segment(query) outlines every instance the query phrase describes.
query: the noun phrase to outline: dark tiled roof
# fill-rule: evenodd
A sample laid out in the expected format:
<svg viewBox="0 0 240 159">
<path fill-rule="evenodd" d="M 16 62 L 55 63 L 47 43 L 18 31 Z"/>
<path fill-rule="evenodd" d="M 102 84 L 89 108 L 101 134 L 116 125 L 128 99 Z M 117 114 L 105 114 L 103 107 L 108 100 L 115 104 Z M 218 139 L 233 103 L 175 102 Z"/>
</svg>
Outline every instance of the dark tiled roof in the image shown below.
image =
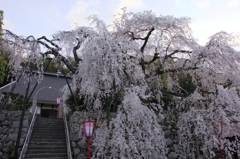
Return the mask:
<svg viewBox="0 0 240 159">
<path fill-rule="evenodd" d="M 56 97 L 62 95 L 61 88 L 62 90 L 63 86 L 67 85 L 66 81 L 63 75 L 64 74 L 60 74 L 47 72 L 48 73 L 44 73 L 44 75 L 43 79 L 38 85 L 33 93 L 31 97 L 31 101 L 35 95 L 36 97 L 37 95 L 38 102 L 51 103 L 56 103 Z M 25 78 L 22 76 L 19 82 L 13 92 L 18 93 L 24 95 L 27 87 L 27 78 Z M 11 88 L 11 87 L 14 83 L 13 81 L 12 83 L 0 88 L 0 92 L 9 92 Z M 38 80 L 34 77 L 32 77 L 32 79 L 29 92 L 30 93 L 34 86 L 37 81 Z M 68 82 L 71 83 L 71 77 L 69 76 L 67 76 Z"/>
</svg>

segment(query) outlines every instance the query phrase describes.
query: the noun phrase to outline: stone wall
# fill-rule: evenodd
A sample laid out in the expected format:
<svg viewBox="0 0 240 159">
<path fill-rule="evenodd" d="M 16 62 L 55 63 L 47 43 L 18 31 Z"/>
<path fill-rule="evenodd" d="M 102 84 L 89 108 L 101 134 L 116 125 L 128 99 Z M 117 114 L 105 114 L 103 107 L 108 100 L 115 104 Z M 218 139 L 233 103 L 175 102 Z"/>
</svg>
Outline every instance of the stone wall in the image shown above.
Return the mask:
<svg viewBox="0 0 240 159">
<path fill-rule="evenodd" d="M 87 154 L 86 155 L 87 149 L 87 145 L 82 126 L 83 119 L 86 119 L 86 115 L 85 117 L 84 113 L 78 112 L 74 112 L 73 115 L 70 116 L 69 121 L 69 129 L 70 139 L 72 151 L 73 159 L 85 159 Z"/>
<path fill-rule="evenodd" d="M 168 113 L 163 114 L 165 115 L 160 115 L 160 113 L 158 117 L 159 121 L 158 121 L 159 123 L 162 127 L 162 129 L 165 135 L 166 145 L 168 149 L 168 154 L 166 155 L 168 158 L 169 159 L 177 159 L 181 158 L 179 156 L 180 151 L 179 142 L 178 131 L 179 129 L 176 124 L 178 119 L 178 114 L 170 111 L 168 111 Z M 164 119 L 160 118 L 163 117 L 164 117 Z"/>
<path fill-rule="evenodd" d="M 13 158 L 14 152 L 14 147 L 16 143 L 18 133 L 19 125 L 20 125 L 21 111 L 11 111 L 3 110 L 0 114 L 0 159 L 6 159 Z M 24 146 L 23 145 L 24 140 L 26 136 L 30 122 L 29 120 L 30 118 L 30 114 L 27 112 L 26 111 L 24 118 L 22 130 L 22 133 L 20 141 L 20 147 Z"/>
<path fill-rule="evenodd" d="M 69 118 L 69 126 L 71 146 L 72 150 L 72 154 L 74 159 L 84 159 L 84 154 L 86 157 L 87 148 L 87 144 L 86 140 L 84 136 L 83 129 L 82 125 L 83 119 L 87 119 L 87 114 L 85 114 L 81 112 L 74 112 Z M 168 149 L 168 153 L 167 155 L 168 159 L 178 159 L 179 157 L 179 148 L 178 143 L 179 141 L 177 133 L 178 129 L 175 124 L 167 122 L 172 119 L 166 118 L 163 121 L 159 115 L 159 119 L 158 121 L 161 126 L 162 124 L 162 131 L 163 129 L 165 135 L 166 143 Z M 109 114 L 108 118 L 110 119 L 115 117 L 115 114 L 111 113 L 113 114 Z M 91 149 L 92 152 L 94 148 L 92 145 Z"/>
<path fill-rule="evenodd" d="M 178 154 L 180 150 L 179 151 L 179 147 L 178 145 L 179 141 L 178 137 L 177 132 L 178 129 L 176 125 L 172 124 L 169 124 L 165 122 L 167 121 L 162 121 L 161 123 L 162 127 L 162 131 L 163 130 L 165 135 L 166 145 L 168 149 L 168 153 L 167 155 L 168 159 L 177 159 L 179 158 L 179 154 Z"/>
</svg>

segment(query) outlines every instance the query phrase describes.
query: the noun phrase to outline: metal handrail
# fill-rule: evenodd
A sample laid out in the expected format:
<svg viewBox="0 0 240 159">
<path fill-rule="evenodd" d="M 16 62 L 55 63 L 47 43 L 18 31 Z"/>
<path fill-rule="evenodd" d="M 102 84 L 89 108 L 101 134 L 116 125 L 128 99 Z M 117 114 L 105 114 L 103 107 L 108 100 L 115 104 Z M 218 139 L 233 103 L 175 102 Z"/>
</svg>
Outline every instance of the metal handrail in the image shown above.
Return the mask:
<svg viewBox="0 0 240 159">
<path fill-rule="evenodd" d="M 63 108 L 63 116 L 65 128 L 65 132 L 67 143 L 66 141 L 67 147 L 68 159 L 72 159 L 72 156 L 70 144 L 69 132 L 68 127 L 65 110 L 65 108 Z"/>
<path fill-rule="evenodd" d="M 36 116 L 37 109 L 38 109 L 36 105 L 35 111 L 34 111 L 30 126 L 29 127 L 26 138 L 25 137 L 25 141 L 23 147 L 21 151 L 21 153 L 19 157 L 19 159 L 23 159 L 25 155 L 28 145 L 29 139 L 30 139 L 34 124 L 35 124 Z"/>
</svg>

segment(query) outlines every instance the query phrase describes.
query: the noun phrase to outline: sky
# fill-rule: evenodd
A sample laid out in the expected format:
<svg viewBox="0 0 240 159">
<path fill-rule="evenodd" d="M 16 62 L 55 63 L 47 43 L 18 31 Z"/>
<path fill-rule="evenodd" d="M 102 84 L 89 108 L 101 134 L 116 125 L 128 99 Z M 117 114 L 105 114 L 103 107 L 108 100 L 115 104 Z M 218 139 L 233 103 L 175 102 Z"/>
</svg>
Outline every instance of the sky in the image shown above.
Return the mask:
<svg viewBox="0 0 240 159">
<path fill-rule="evenodd" d="M 191 27 L 193 31 L 193 34 L 200 44 L 204 45 L 210 36 L 220 31 L 224 31 L 236 35 L 240 35 L 240 0 L 0 0 L 0 10 L 4 10 L 3 28 L 11 31 L 18 35 L 27 36 L 32 35 L 36 37 L 44 36 L 50 36 L 59 31 L 73 29 L 78 26 L 89 26 L 87 19 L 88 16 L 95 14 L 107 24 L 111 24 L 114 16 L 121 12 L 121 8 L 126 7 L 128 11 L 139 12 L 146 10 L 152 10 L 157 15 L 171 15 L 177 17 L 190 17 L 192 20 Z"/>
</svg>

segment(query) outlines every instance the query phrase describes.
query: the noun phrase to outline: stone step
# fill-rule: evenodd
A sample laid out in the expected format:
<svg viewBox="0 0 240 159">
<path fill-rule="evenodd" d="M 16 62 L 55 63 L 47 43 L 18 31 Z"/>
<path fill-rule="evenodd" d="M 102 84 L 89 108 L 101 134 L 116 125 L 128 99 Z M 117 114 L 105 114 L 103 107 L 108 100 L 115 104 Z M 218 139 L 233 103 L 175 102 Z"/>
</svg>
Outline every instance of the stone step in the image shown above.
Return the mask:
<svg viewBox="0 0 240 159">
<path fill-rule="evenodd" d="M 46 126 L 52 125 L 53 126 L 58 126 L 54 124 L 63 124 L 63 122 L 55 122 L 47 123 L 35 122 L 35 125 L 45 125 L 43 126 L 47 125 Z"/>
<path fill-rule="evenodd" d="M 41 136 L 43 137 L 39 136 L 35 137 L 37 136 L 33 136 L 32 139 L 40 140 L 44 139 L 45 140 L 55 140 L 53 141 L 58 140 L 64 139 L 65 136 Z M 31 140 L 34 141 L 36 140 Z"/>
<path fill-rule="evenodd" d="M 27 154 L 32 154 L 47 153 L 52 154 L 52 153 L 56 154 L 54 153 L 67 153 L 66 147 L 64 148 L 57 148 L 53 147 L 50 149 L 32 149 L 27 152 Z"/>
<path fill-rule="evenodd" d="M 42 152 L 44 153 L 31 154 L 27 154 L 26 153 L 25 158 L 45 158 L 45 159 L 50 157 L 54 158 L 59 157 L 63 157 L 67 158 L 68 156 L 67 157 L 67 152 L 61 153 L 46 153 Z"/>
<path fill-rule="evenodd" d="M 47 138 L 49 139 L 41 138 L 43 139 L 39 138 L 31 138 L 30 143 L 33 142 L 56 142 L 61 141 L 62 142 L 66 142 L 65 138 Z"/>
<path fill-rule="evenodd" d="M 51 137 L 53 138 L 58 137 L 65 137 L 65 133 L 61 133 L 63 132 L 59 133 L 43 133 L 45 134 L 39 133 L 37 133 L 30 135 L 37 138 L 42 137 L 48 137 L 46 138 Z"/>
<path fill-rule="evenodd" d="M 30 145 L 29 149 L 28 150 L 42 149 L 46 150 L 53 149 L 62 149 L 66 148 L 66 142 L 65 144 L 57 145 L 58 144 L 44 145 Z"/>
<path fill-rule="evenodd" d="M 66 146 L 66 142 L 62 141 L 63 142 L 57 141 L 53 142 L 31 142 L 29 145 L 30 147 L 41 146 L 39 147 L 44 146 L 45 147 L 55 145 L 62 146 Z"/>
<path fill-rule="evenodd" d="M 43 124 L 50 123 L 62 123 L 64 122 L 60 119 L 54 120 L 45 119 L 47 120 L 37 120 L 34 122 L 38 124 L 39 123 Z"/>
<path fill-rule="evenodd" d="M 65 130 L 64 129 L 62 130 L 53 131 L 49 130 L 43 130 L 45 131 L 41 130 L 34 130 L 32 133 L 32 135 L 36 135 L 34 134 L 38 135 L 40 134 L 47 135 L 53 135 L 53 136 L 58 134 L 62 134 L 60 135 L 65 134 Z"/>
<path fill-rule="evenodd" d="M 45 123 L 58 122 L 62 122 L 62 120 L 60 119 L 52 119 L 54 120 L 49 119 L 39 120 L 39 119 L 35 121 L 37 122 Z"/>
<path fill-rule="evenodd" d="M 48 157 L 47 159 L 68 159 L 66 157 Z M 24 159 L 43 159 L 43 158 L 36 158 L 36 157 L 34 157 L 32 158 L 32 157 L 28 157 Z M 46 159 L 46 158 L 45 159 Z"/>
<path fill-rule="evenodd" d="M 48 124 L 52 125 L 56 123 L 60 123 L 60 124 L 65 122 L 61 121 L 36 121 L 35 124 L 39 125 L 37 124 L 44 125 Z"/>
<path fill-rule="evenodd" d="M 34 129 L 32 133 L 36 133 L 34 132 L 39 133 L 55 133 L 56 134 L 60 132 L 65 132 L 64 129 L 57 129 L 53 130 L 47 129 Z"/>
<path fill-rule="evenodd" d="M 61 121 L 59 122 L 63 121 L 61 119 L 63 118 L 50 118 L 38 117 L 39 118 L 35 121 L 44 121 L 48 122 L 55 121 Z"/>
<path fill-rule="evenodd" d="M 64 129 L 57 129 L 53 130 L 49 129 L 35 129 L 35 131 L 34 129 L 32 133 L 36 133 L 34 132 L 41 133 L 56 133 L 56 134 L 60 132 L 64 132 L 63 133 L 65 132 Z"/>
<path fill-rule="evenodd" d="M 34 132 L 41 133 L 56 133 L 56 134 L 60 132 L 64 132 L 64 129 L 61 129 L 57 130 L 59 129 L 55 130 L 43 129 L 34 129 L 32 133 L 36 133 Z"/>
<path fill-rule="evenodd" d="M 34 125 L 38 127 L 39 126 L 53 127 L 56 127 L 63 126 L 63 123 L 55 123 L 51 124 L 38 124 Z M 58 124 L 58 125 L 57 126 L 57 124 Z"/>
<path fill-rule="evenodd" d="M 35 125 L 35 127 L 42 127 L 51 128 L 51 129 L 64 127 L 63 123 L 57 123 L 56 125 L 52 125 L 48 124 L 44 125 L 40 124 L 42 125 L 38 124 L 40 125 Z"/>
<path fill-rule="evenodd" d="M 35 125 L 39 125 L 50 126 L 59 126 L 54 124 L 63 124 L 63 122 L 53 122 L 51 123 L 35 123 Z"/>
<path fill-rule="evenodd" d="M 50 125 L 59 124 L 63 124 L 65 122 L 42 122 L 38 121 L 40 122 L 35 122 L 36 125 Z"/>
<path fill-rule="evenodd" d="M 63 131 L 56 132 L 52 132 L 46 131 L 48 132 L 44 131 L 46 132 L 42 131 L 35 131 L 31 134 L 34 135 L 43 135 L 48 136 L 52 135 L 50 136 L 59 135 L 64 135 L 65 137 L 65 132 Z"/>
<path fill-rule="evenodd" d="M 65 138 L 63 137 L 51 137 L 47 136 L 49 137 L 45 136 L 46 137 L 34 137 L 31 139 L 35 139 L 30 141 L 44 141 L 42 140 L 49 141 L 65 141 Z"/>
<path fill-rule="evenodd" d="M 39 125 L 35 125 L 36 128 L 41 129 L 45 128 L 46 130 L 48 128 L 53 130 L 57 128 L 57 129 L 61 129 L 65 127 L 63 125 L 57 126 L 49 126 Z"/>
<path fill-rule="evenodd" d="M 42 118 L 38 117 L 34 126 L 29 144 L 25 157 L 27 159 L 35 159 L 39 158 L 44 159 L 42 158 L 53 159 L 66 159 L 67 157 L 67 149 L 65 135 L 65 131 L 63 119 Z"/>
</svg>

